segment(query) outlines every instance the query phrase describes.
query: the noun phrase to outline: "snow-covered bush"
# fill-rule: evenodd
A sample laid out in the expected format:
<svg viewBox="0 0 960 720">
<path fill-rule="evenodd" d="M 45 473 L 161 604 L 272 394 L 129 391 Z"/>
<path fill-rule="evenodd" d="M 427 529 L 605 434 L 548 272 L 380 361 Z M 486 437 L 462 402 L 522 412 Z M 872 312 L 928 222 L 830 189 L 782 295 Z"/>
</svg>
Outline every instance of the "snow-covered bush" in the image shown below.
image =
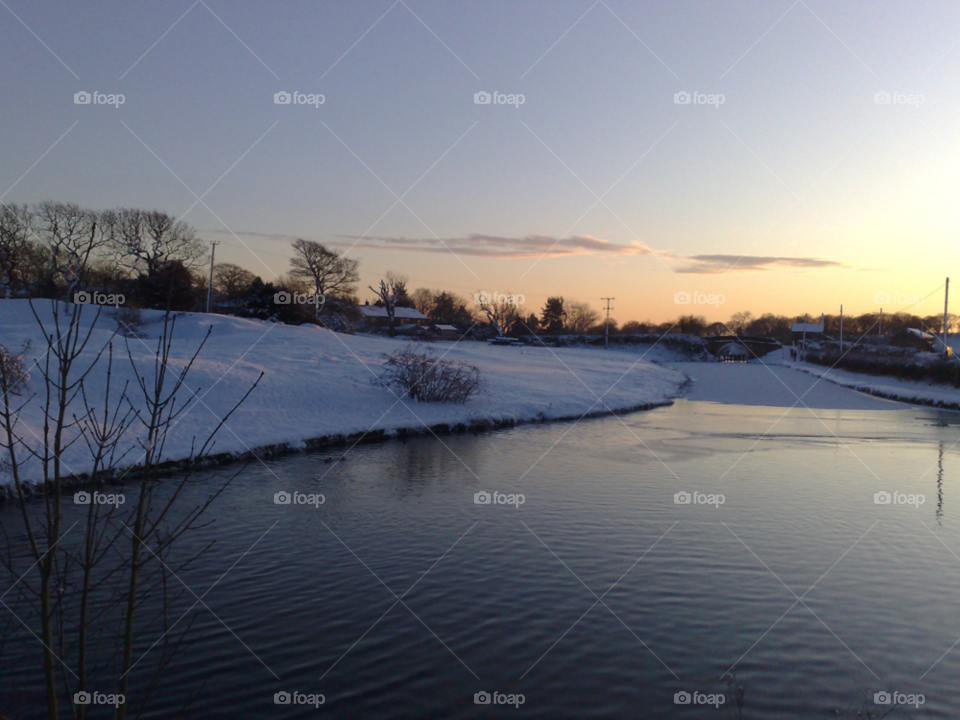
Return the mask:
<svg viewBox="0 0 960 720">
<path fill-rule="evenodd" d="M 450 402 L 463 404 L 482 390 L 483 384 L 479 369 L 466 363 L 436 357 L 431 351 L 421 352 L 416 348 L 405 348 L 383 356 L 385 361 L 379 380 L 384 386 L 422 402 Z"/>
</svg>

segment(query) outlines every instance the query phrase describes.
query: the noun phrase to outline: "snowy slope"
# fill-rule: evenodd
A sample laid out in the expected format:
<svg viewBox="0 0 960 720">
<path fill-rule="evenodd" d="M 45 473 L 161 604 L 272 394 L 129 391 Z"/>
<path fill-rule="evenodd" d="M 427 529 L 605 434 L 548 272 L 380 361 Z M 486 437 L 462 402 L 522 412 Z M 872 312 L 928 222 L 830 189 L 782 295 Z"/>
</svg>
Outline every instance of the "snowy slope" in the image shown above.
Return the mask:
<svg viewBox="0 0 960 720">
<path fill-rule="evenodd" d="M 290 326 L 224 316 L 188 313 L 178 317 L 173 355 L 180 364 L 188 360 L 210 327 L 213 332 L 188 378 L 182 399 L 196 398 L 175 427 L 164 451 L 166 460 L 187 457 L 194 437 L 203 438 L 264 372 L 259 386 L 219 433 L 214 452 L 240 452 L 280 443 L 300 448 L 305 440 L 377 430 L 420 429 L 429 426 L 485 421 L 512 422 L 578 417 L 585 413 L 625 409 L 666 402 L 679 393 L 683 374 L 642 359 L 639 350 L 562 349 L 494 347 L 475 342 L 438 342 L 429 344 L 437 353 L 478 366 L 486 383 L 486 394 L 463 405 L 425 404 L 399 400 L 389 391 L 372 383 L 384 352 L 391 352 L 409 341 L 337 334 L 312 326 Z M 114 338 L 114 395 L 127 379 L 136 394 L 127 346 L 140 374 L 150 379 L 159 335 L 158 312 L 145 311 L 144 340 Z M 41 333 L 26 300 L 0 300 L 0 342 L 13 350 L 28 338 L 32 343 L 29 364 L 45 350 Z M 111 337 L 116 323 L 104 312 L 83 358 L 87 367 Z M 28 441 L 38 442 L 42 425 L 38 394 L 20 415 Z M 64 453 L 63 461 L 71 473 L 84 473 L 90 466 L 89 454 L 80 442 Z M 103 396 L 106 362 L 102 357 L 88 381 L 91 394 Z M 136 462 L 143 454 L 132 434 L 126 440 L 132 451 L 124 464 Z M 50 301 L 35 304 L 42 321 L 51 321 Z M 42 390 L 37 367 L 31 373 L 30 392 Z M 25 476 L 34 480 L 41 476 L 38 464 L 29 466 Z M 85 321 L 92 320 L 93 312 L 86 308 Z M 10 477 L 0 474 L 0 484 L 10 482 Z"/>
<path fill-rule="evenodd" d="M 835 369 L 809 363 L 786 363 L 796 369 L 834 384 L 876 396 L 911 403 L 960 410 L 960 388 L 944 385 L 905 380 L 893 377 L 868 375 Z"/>
</svg>

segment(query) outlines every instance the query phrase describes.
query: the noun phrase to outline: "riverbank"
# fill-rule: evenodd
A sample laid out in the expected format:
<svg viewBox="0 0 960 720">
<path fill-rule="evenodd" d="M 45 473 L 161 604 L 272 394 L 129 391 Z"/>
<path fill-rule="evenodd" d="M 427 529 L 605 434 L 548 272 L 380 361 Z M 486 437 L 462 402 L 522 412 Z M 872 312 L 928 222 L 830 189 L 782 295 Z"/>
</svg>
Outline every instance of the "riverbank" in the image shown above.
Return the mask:
<svg viewBox="0 0 960 720">
<path fill-rule="evenodd" d="M 802 362 L 783 362 L 785 366 L 821 379 L 832 384 L 874 396 L 907 403 L 960 411 L 960 388 L 944 385 L 904 380 L 891 377 L 869 375 L 840 370 Z"/>
<path fill-rule="evenodd" d="M 291 326 L 225 316 L 187 313 L 178 317 L 170 367 L 177 372 L 187 364 L 209 329 L 211 334 L 188 375 L 180 398 L 187 406 L 172 428 L 161 458 L 173 467 L 190 456 L 193 443 L 213 430 L 263 373 L 257 387 L 220 429 L 210 455 L 223 461 L 420 433 L 460 432 L 650 408 L 671 402 L 686 380 L 683 374 L 658 363 L 677 356 L 657 347 L 644 358 L 642 350 L 557 349 L 501 347 L 474 342 L 436 342 L 429 345 L 438 354 L 479 367 L 486 386 L 481 396 L 463 405 L 417 403 L 400 399 L 375 381 L 384 354 L 409 345 L 409 341 L 376 337 L 342 335 L 310 325 Z M 107 311 L 100 315 L 76 372 L 91 368 L 86 391 L 94 404 L 106 391 L 106 355 L 96 356 L 112 339 L 114 350 L 113 399 L 126 382 L 133 406 L 143 409 L 135 374 L 151 379 L 162 314 L 144 310 L 143 338 L 127 339 L 113 335 L 116 325 Z M 26 300 L 1 300 L 0 305 L 0 343 L 13 350 L 29 340 L 28 367 L 46 351 L 42 334 Z M 42 434 L 42 377 L 34 366 L 19 421 L 24 442 L 36 447 Z M 93 466 L 89 451 L 81 439 L 61 455 L 67 473 L 80 477 Z M 134 426 L 124 438 L 119 454 L 127 453 L 123 466 L 136 467 L 142 454 L 142 428 Z M 35 484 L 43 478 L 40 463 L 34 459 L 25 462 L 21 476 Z M 48 300 L 34 305 L 43 323 L 53 322 Z M 12 477 L 0 467 L 0 486 L 10 489 Z M 71 411 L 81 415 L 82 401 L 77 398 Z M 94 311 L 84 309 L 85 323 L 92 323 Z"/>
</svg>

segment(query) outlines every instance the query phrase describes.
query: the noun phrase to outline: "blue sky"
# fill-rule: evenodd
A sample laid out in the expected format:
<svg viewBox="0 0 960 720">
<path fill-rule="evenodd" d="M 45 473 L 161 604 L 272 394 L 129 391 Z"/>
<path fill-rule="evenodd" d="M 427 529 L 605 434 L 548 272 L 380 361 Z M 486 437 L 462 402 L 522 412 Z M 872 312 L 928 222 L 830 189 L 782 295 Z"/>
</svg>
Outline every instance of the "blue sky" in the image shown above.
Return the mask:
<svg viewBox="0 0 960 720">
<path fill-rule="evenodd" d="M 692 310 L 720 320 L 739 310 L 786 312 L 873 311 L 876 292 L 925 293 L 939 286 L 957 257 L 960 141 L 956 122 L 960 71 L 960 6 L 955 3 L 796 3 L 457 2 L 244 3 L 215 0 L 155 3 L 34 3 L 6 0 L 1 12 L 0 189 L 3 202 L 71 201 L 95 208 L 141 205 L 183 215 L 208 239 L 221 240 L 217 256 L 270 278 L 287 270 L 289 241 L 299 236 L 339 245 L 361 259 L 363 287 L 388 269 L 406 273 L 414 286 L 524 293 L 534 311 L 550 293 L 590 301 L 614 294 L 618 319 L 664 319 Z M 672 297 L 682 290 L 724 295 L 723 306 L 677 307 Z M 73 104 L 77 91 L 124 94 L 121 107 Z M 324 94 L 321 106 L 273 104 L 277 91 Z M 520 106 L 474 104 L 479 91 L 524 95 Z M 675 104 L 674 95 L 681 91 L 723 95 L 723 104 Z M 875 103 L 877 92 L 892 92 L 890 104 Z"/>
</svg>

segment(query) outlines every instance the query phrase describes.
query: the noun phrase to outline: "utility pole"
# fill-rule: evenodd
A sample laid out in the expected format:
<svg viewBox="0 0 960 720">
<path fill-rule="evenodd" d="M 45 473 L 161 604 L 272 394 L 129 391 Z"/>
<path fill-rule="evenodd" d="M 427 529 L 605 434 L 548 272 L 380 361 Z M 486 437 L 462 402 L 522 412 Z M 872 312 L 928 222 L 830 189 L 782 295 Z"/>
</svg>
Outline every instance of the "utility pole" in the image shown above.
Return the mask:
<svg viewBox="0 0 960 720">
<path fill-rule="evenodd" d="M 803 357 L 801 359 L 805 360 L 806 342 L 806 333 L 808 322 L 808 314 L 805 313 L 804 318 L 803 332 L 802 341 Z"/>
<path fill-rule="evenodd" d="M 880 309 L 879 318 L 878 337 L 882 337 L 882 323 L 883 315 L 882 306 Z"/>
<path fill-rule="evenodd" d="M 843 349 L 843 306 L 841 303 L 840 310 L 840 325 L 839 330 L 840 350 L 842 355 Z"/>
<path fill-rule="evenodd" d="M 605 333 L 605 349 L 609 348 L 608 347 L 609 339 L 609 327 L 610 309 L 611 311 L 610 302 L 616 298 L 610 297 L 605 297 L 601 299 L 606 301 L 606 310 Z"/>
<path fill-rule="evenodd" d="M 220 241 L 211 241 L 211 251 L 207 298 L 206 303 L 206 313 L 210 313 L 210 308 L 212 288 L 212 281 L 214 264 L 215 250 L 216 245 L 220 244 Z"/>
<path fill-rule="evenodd" d="M 943 328 L 943 335 L 944 355 L 945 357 L 949 354 L 947 343 L 948 304 L 949 282 L 949 277 L 947 277 L 945 284 L 945 298 L 944 305 Z"/>
</svg>

